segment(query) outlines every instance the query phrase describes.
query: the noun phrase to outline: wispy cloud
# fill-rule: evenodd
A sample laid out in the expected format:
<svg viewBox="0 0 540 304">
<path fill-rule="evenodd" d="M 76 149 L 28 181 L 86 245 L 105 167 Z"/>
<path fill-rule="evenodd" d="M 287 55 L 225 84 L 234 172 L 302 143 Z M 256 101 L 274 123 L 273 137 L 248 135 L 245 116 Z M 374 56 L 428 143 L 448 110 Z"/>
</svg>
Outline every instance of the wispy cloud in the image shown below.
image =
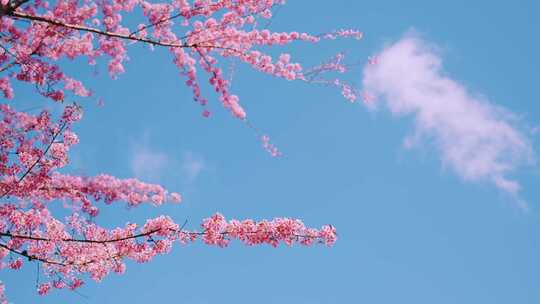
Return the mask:
<svg viewBox="0 0 540 304">
<path fill-rule="evenodd" d="M 133 173 L 137 178 L 152 182 L 159 182 L 164 171 L 170 162 L 169 157 L 164 153 L 160 152 L 151 150 L 144 145 L 138 145 L 133 148 L 131 160 L 130 164 Z"/>
<path fill-rule="evenodd" d="M 149 182 L 159 183 L 176 181 L 182 183 L 184 187 L 190 187 L 197 179 L 203 171 L 207 169 L 207 164 L 202 156 L 192 151 L 185 151 L 173 154 L 166 153 L 158 149 L 153 145 L 150 144 L 150 136 L 148 132 L 144 132 L 136 141 L 132 139 L 131 148 L 130 167 L 133 175 L 142 180 Z"/>
<path fill-rule="evenodd" d="M 187 182 L 190 183 L 194 181 L 206 167 L 204 159 L 200 156 L 190 151 L 184 153 L 182 161 L 182 167 L 183 175 Z"/>
<path fill-rule="evenodd" d="M 444 74 L 442 68 L 442 60 L 434 47 L 414 34 L 407 34 L 402 39 L 386 48 L 378 55 L 375 64 L 369 64 L 364 68 L 363 81 L 364 88 L 369 95 L 374 97 L 372 105 L 376 109 L 378 97 L 382 100 L 391 112 L 396 115 L 413 115 L 415 120 L 415 132 L 405 140 L 405 146 L 412 147 L 427 139 L 433 141 L 441 153 L 441 159 L 444 166 L 450 168 L 466 181 L 486 181 L 517 198 L 521 185 L 507 176 L 523 164 L 532 163 L 534 155 L 529 139 L 518 128 L 518 118 L 507 110 L 493 104 L 485 98 L 472 94 L 460 83 Z"/>
</svg>

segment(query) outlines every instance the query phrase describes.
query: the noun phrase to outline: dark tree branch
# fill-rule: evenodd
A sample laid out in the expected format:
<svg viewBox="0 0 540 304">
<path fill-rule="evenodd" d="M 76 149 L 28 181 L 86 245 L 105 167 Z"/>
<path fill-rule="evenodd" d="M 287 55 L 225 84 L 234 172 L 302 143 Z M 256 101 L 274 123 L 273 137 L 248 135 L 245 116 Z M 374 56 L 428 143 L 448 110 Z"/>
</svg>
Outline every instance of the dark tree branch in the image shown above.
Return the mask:
<svg viewBox="0 0 540 304">
<path fill-rule="evenodd" d="M 104 36 L 145 43 L 156 46 L 159 46 L 175 48 L 206 48 L 227 50 L 242 53 L 241 51 L 236 49 L 211 45 L 189 44 L 170 42 L 165 42 L 139 37 L 132 36 L 132 34 L 123 34 L 114 32 L 106 31 L 91 27 L 66 23 L 61 21 L 15 11 L 8 14 L 15 18 L 40 22 L 71 29 L 81 31 L 89 32 Z"/>
</svg>

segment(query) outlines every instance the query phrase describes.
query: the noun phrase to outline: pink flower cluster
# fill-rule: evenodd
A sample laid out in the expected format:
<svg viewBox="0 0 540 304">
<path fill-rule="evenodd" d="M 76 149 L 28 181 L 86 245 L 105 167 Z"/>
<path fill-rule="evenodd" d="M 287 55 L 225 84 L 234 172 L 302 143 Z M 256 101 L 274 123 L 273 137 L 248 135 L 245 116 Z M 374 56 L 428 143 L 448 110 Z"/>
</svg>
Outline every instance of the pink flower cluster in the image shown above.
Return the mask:
<svg viewBox="0 0 540 304">
<path fill-rule="evenodd" d="M 6 299 L 5 292 L 5 285 L 0 280 L 0 304 L 8 304 L 7 297 Z"/>
<path fill-rule="evenodd" d="M 65 75 L 56 62 L 63 58 L 73 59 L 85 56 L 92 65 L 101 57 L 109 57 L 108 70 L 113 79 L 125 71 L 123 63 L 127 60 L 127 45 L 131 43 L 144 43 L 151 47 L 160 46 L 168 48 L 173 57 L 174 63 L 186 79 L 186 85 L 191 88 L 195 100 L 204 106 L 208 100 L 202 96 L 198 74 L 206 72 L 210 84 L 219 96 L 223 106 L 239 119 L 245 119 L 246 113 L 235 94 L 231 94 L 229 81 L 224 78 L 218 58 L 236 58 L 259 71 L 288 80 L 305 80 L 300 63 L 291 62 L 290 54 L 281 54 L 277 60 L 262 51 L 263 47 L 289 44 L 296 41 L 316 43 L 323 39 L 349 38 L 361 39 L 364 33 L 350 29 L 343 29 L 319 35 L 297 32 L 273 32 L 268 29 L 257 30 L 257 20 L 272 18 L 272 8 L 285 2 L 278 0 L 237 0 L 196 1 L 178 0 L 169 2 L 150 2 L 143 0 L 79 1 L 58 0 L 53 2 L 43 1 L 24 2 L 13 10 L 10 3 L 0 4 L 5 16 L 0 21 L 0 32 L 4 34 L 3 48 L 0 52 L 0 69 L 13 71 L 7 76 L 0 78 L 0 90 L 6 98 L 13 98 L 14 93 L 10 83 L 14 79 L 36 85 L 40 94 L 56 101 L 64 101 L 69 91 L 78 96 L 88 96 L 92 93 L 79 81 Z M 123 14 L 130 13 L 139 25 L 132 30 L 125 24 Z M 134 14 L 138 7 L 143 15 Z M 63 83 L 63 87 L 56 84 Z"/>
<path fill-rule="evenodd" d="M 74 289 L 82 284 L 79 278 L 82 274 L 87 274 L 96 281 L 100 281 L 111 272 L 121 273 L 125 271 L 125 258 L 142 263 L 150 261 L 156 255 L 169 253 L 175 240 L 185 244 L 201 239 L 205 244 L 226 247 L 231 240 L 238 240 L 247 245 L 268 244 L 275 247 L 282 243 L 290 246 L 296 243 L 308 246 L 318 242 L 331 246 L 336 240 L 336 229 L 328 224 L 319 230 L 306 227 L 300 220 L 287 218 L 278 218 L 271 220 L 256 221 L 248 219 L 243 221 L 233 220 L 228 221 L 219 213 L 203 220 L 200 231 L 185 230 L 167 216 L 162 216 L 149 220 L 139 229 L 136 224 L 127 223 L 125 227 L 109 230 L 87 220 L 76 213 L 69 217 L 67 222 L 63 223 L 54 218 L 47 209 L 22 211 L 14 205 L 2 205 L 0 209 L 0 236 L 2 240 L 7 239 L 5 243 L 0 243 L 0 261 L 6 257 L 9 250 L 28 258 L 28 263 L 35 261 L 43 262 L 43 271 L 52 278 L 58 277 L 63 279 L 42 283 L 38 288 L 38 294 L 47 294 L 52 287 L 59 289 L 67 287 Z M 25 262 L 20 257 L 9 262 L 9 268 L 16 270 L 21 268 Z M 0 268 L 5 267 L 1 261 Z M 61 282 L 72 282 L 67 285 Z"/>
<path fill-rule="evenodd" d="M 264 149 L 270 153 L 273 157 L 277 157 L 282 155 L 281 151 L 279 151 L 279 150 L 274 144 L 270 143 L 270 139 L 268 135 L 262 135 L 261 138 L 262 144 Z"/>
<path fill-rule="evenodd" d="M 108 204 L 117 201 L 126 201 L 129 207 L 134 207 L 144 202 L 149 202 L 156 206 L 160 205 L 166 201 L 177 202 L 181 202 L 181 196 L 177 193 L 173 193 L 169 194 L 164 188 L 159 185 L 145 183 L 135 179 L 119 179 L 112 176 L 103 174 L 93 177 L 85 177 L 65 175 L 56 172 L 52 174 L 47 187 L 42 187 L 36 194 L 49 200 L 56 199 L 70 200 L 74 204 L 80 203 L 80 206 L 84 212 L 92 216 L 96 216 L 98 212 L 97 207 L 92 204 L 92 200 L 97 201 L 101 200 Z"/>
<path fill-rule="evenodd" d="M 333 245 L 337 238 L 335 227 L 328 225 L 324 226 L 319 230 L 308 228 L 298 219 L 282 218 L 277 218 L 270 221 L 265 220 L 258 222 L 249 219 L 242 221 L 235 220 L 227 221 L 221 214 L 217 213 L 211 217 L 204 220 L 201 226 L 204 232 L 202 238 L 206 244 L 223 247 L 227 246 L 232 239 L 237 239 L 248 245 L 268 244 L 274 247 L 278 246 L 282 242 L 290 246 L 295 243 L 299 243 L 307 246 L 317 242 L 323 243 L 329 246 Z M 184 234 L 189 235 L 189 233 Z"/>
<path fill-rule="evenodd" d="M 165 215 L 150 219 L 142 227 L 129 223 L 122 227 L 108 229 L 98 225 L 88 217 L 98 216 L 98 202 L 109 204 L 116 201 L 125 201 L 129 207 L 135 207 L 146 201 L 157 206 L 167 201 L 180 202 L 182 197 L 176 193 L 169 193 L 159 185 L 148 184 L 134 179 L 120 179 L 107 175 L 84 177 L 61 174 L 57 170 L 67 164 L 69 148 L 78 142 L 78 137 L 71 130 L 71 125 L 82 117 L 81 110 L 75 106 L 67 106 L 59 119 L 55 121 L 49 112 L 43 111 L 36 115 L 16 111 L 7 105 L 0 105 L 0 198 L 9 200 L 0 204 L 0 269 L 7 268 L 18 271 L 27 263 L 42 263 L 41 269 L 50 280 L 37 286 L 38 294 L 45 295 L 53 289 L 71 288 L 76 289 L 82 285 L 81 276 L 88 275 L 98 282 L 111 272 L 124 273 L 126 259 L 142 262 L 147 262 L 157 255 L 168 253 L 175 241 L 185 244 L 201 239 L 205 244 L 226 247 L 231 240 L 238 240 L 248 245 L 268 244 L 275 247 L 280 243 L 310 245 L 318 242 L 331 246 L 336 240 L 336 230 L 331 226 L 324 226 L 319 230 L 308 228 L 298 219 L 278 218 L 269 221 L 235 220 L 228 221 L 219 213 L 202 221 L 202 231 L 187 231 Z M 72 210 L 72 214 L 64 221 L 55 217 L 48 206 L 58 200 L 64 201 L 64 206 Z M 267 136 L 263 136 L 264 147 L 277 156 L 280 152 L 270 144 Z"/>
<path fill-rule="evenodd" d="M 331 79 L 327 79 L 320 76 L 328 72 L 344 73 L 348 70 L 348 66 L 344 62 L 345 56 L 343 53 L 339 53 L 328 61 L 322 64 L 312 68 L 303 74 L 303 80 L 309 83 L 313 83 L 336 87 L 340 89 L 343 97 L 350 102 L 353 103 L 358 99 L 359 93 L 351 84 L 337 78 Z M 353 31 L 343 31 L 352 36 L 355 32 Z M 358 32 L 358 39 L 362 38 L 361 32 Z"/>
<path fill-rule="evenodd" d="M 336 229 L 328 224 L 319 230 L 306 227 L 300 220 L 287 218 L 257 221 L 251 220 L 227 220 L 218 213 L 202 221 L 200 232 L 187 230 L 166 216 L 150 219 L 141 227 L 131 223 L 110 230 L 95 223 L 101 206 L 122 201 L 132 208 L 147 202 L 157 207 L 167 201 L 180 202 L 183 198 L 177 193 L 171 193 L 160 186 L 133 179 L 121 179 L 104 174 L 91 177 L 63 174 L 58 171 L 69 163 L 69 150 L 80 141 L 71 126 L 82 118 L 81 107 L 67 104 L 68 98 L 89 96 L 93 93 L 80 81 L 65 74 L 59 63 L 84 58 L 93 66 L 101 57 L 108 57 L 108 72 L 113 79 L 124 72 L 128 44 L 135 43 L 168 48 L 174 64 L 185 79 L 195 101 L 204 107 L 209 102 L 201 91 L 200 74 L 204 73 L 223 106 L 235 117 L 249 124 L 239 98 L 230 91 L 230 81 L 225 78 L 220 60 L 237 59 L 258 71 L 282 78 L 338 87 L 346 99 L 355 101 L 356 93 L 353 87 L 338 79 L 327 79 L 320 76 L 329 72 L 344 73 L 347 69 L 343 55 L 339 54 L 326 63 L 306 71 L 286 53 L 275 58 L 262 51 L 267 47 L 284 45 L 299 41 L 317 43 L 324 39 L 349 38 L 360 39 L 363 33 L 353 30 L 341 30 L 317 36 L 298 32 L 273 32 L 268 29 L 257 29 L 258 20 L 271 18 L 274 6 L 284 4 L 283 0 L 176 0 L 166 3 L 141 0 L 75 1 L 67 0 L 37 1 L 0 1 L 0 29 L 2 44 L 0 53 L 0 85 L 0 98 L 13 99 L 16 93 L 11 85 L 13 81 L 31 84 L 39 94 L 63 105 L 63 111 L 57 119 L 47 110 L 31 115 L 5 103 L 0 104 L 0 235 L 0 269 L 18 270 L 30 263 L 40 263 L 46 279 L 37 286 L 37 293 L 44 295 L 55 289 L 76 289 L 83 285 L 82 277 L 88 276 L 98 282 L 112 272 L 122 274 L 125 270 L 125 260 L 147 262 L 157 255 L 169 252 L 175 242 L 186 244 L 200 240 L 206 244 L 225 247 L 234 239 L 248 245 L 268 244 L 272 246 L 300 244 L 306 246 L 318 243 L 333 245 L 336 240 Z M 57 218 L 49 206 L 61 202 L 72 214 L 66 218 Z M 260 137 L 264 148 L 274 156 L 282 155 L 265 134 Z M 124 14 L 132 14 L 129 19 L 139 24 L 134 30 L 125 24 Z M 0 281 L 0 304 L 7 303 L 4 293 L 4 286 Z M 209 118 L 210 112 L 205 108 L 202 115 Z"/>
</svg>

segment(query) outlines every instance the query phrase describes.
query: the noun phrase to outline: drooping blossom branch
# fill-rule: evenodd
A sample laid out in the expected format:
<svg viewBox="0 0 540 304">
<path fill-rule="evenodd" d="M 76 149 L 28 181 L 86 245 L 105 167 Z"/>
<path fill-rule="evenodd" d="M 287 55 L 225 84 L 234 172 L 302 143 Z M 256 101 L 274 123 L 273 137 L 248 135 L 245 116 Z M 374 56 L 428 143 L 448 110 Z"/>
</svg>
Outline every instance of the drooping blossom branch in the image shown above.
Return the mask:
<svg viewBox="0 0 540 304">
<path fill-rule="evenodd" d="M 82 109 L 76 105 L 68 105 L 57 120 L 47 110 L 34 115 L 18 111 L 5 104 L 0 104 L 0 190 L 2 194 L 0 206 L 0 268 L 20 269 L 26 262 L 43 264 L 40 268 L 48 280 L 39 284 L 38 293 L 46 294 L 53 288 L 67 288 L 76 289 L 82 285 L 82 277 L 87 275 L 98 281 L 111 272 L 123 273 L 126 259 L 146 263 L 157 255 L 169 252 L 174 242 L 185 244 L 199 240 L 209 245 L 224 247 L 232 240 L 238 240 L 247 245 L 269 244 L 276 247 L 279 243 L 310 245 L 318 242 L 331 246 L 336 240 L 335 228 L 328 225 L 318 230 L 305 227 L 301 221 L 287 218 L 277 218 L 271 221 L 235 220 L 227 221 L 219 213 L 204 220 L 200 230 L 187 231 L 165 215 L 149 220 L 140 228 L 134 223 L 108 230 L 91 220 L 99 215 L 99 202 L 107 204 L 123 201 L 130 207 L 135 207 L 145 202 L 158 206 L 167 201 L 180 202 L 182 197 L 176 193 L 168 193 L 162 186 L 145 183 L 135 179 L 120 179 L 107 175 L 85 177 L 63 174 L 57 171 L 68 164 L 68 150 L 79 141 L 72 129 L 72 124 L 82 118 Z M 51 212 L 50 205 L 63 200 L 63 206 L 71 210 L 73 214 L 64 220 L 59 219 Z"/>
<path fill-rule="evenodd" d="M 91 93 L 79 82 L 63 74 L 54 62 L 63 57 L 72 58 L 87 56 L 90 64 L 95 64 L 97 57 L 110 56 L 109 72 L 113 78 L 124 71 L 123 63 L 127 57 L 127 43 L 133 42 L 168 48 L 173 57 L 173 62 L 187 79 L 186 83 L 192 90 L 194 99 L 204 107 L 209 100 L 202 96 L 197 67 L 208 74 L 210 84 L 218 94 L 222 103 L 236 118 L 245 119 L 246 113 L 240 105 L 238 96 L 231 94 L 228 80 L 223 77 L 223 69 L 219 64 L 218 58 L 236 58 L 257 70 L 281 78 L 319 83 L 321 81 L 309 81 L 302 72 L 302 66 L 298 63 L 290 62 L 290 54 L 282 54 L 277 61 L 260 49 L 266 46 L 289 44 L 296 41 L 318 42 L 322 39 L 334 39 L 341 37 L 362 38 L 362 33 L 355 30 L 340 30 L 320 35 L 295 32 L 272 32 L 267 29 L 259 30 L 255 28 L 258 18 L 268 19 L 272 17 L 272 8 L 284 4 L 281 0 L 252 1 L 196 1 L 192 4 L 184 0 L 168 3 L 152 3 L 140 0 L 78 3 L 74 1 L 60 0 L 53 5 L 43 2 L 5 3 L 0 8 L 4 16 L 0 25 L 0 31 L 6 35 L 0 40 L 5 46 L 4 55 L 0 56 L 0 62 L 6 69 L 16 66 L 12 63 L 5 63 L 10 54 L 15 54 L 21 70 L 13 76 L 4 77 L 0 87 L 6 97 L 13 97 L 9 78 L 35 83 L 39 85 L 65 83 L 64 89 L 49 90 L 44 95 L 57 101 L 63 101 L 67 90 L 81 96 L 87 96 Z M 136 26 L 136 30 L 128 29 L 132 24 L 125 25 L 121 23 L 123 13 L 131 13 L 137 7 L 141 8 L 147 21 Z M 37 41 L 42 41 L 37 58 L 31 57 L 28 51 Z M 342 67 L 332 68 L 328 64 L 318 72 L 342 71 Z M 343 90 L 343 84 L 328 80 L 324 84 L 334 84 Z M 33 69 L 26 67 L 29 63 L 39 68 Z M 20 25 L 20 21 L 28 21 L 30 24 Z M 351 100 L 352 90 L 346 98 Z M 179 25 L 174 24 L 174 20 L 180 20 Z M 205 110 L 203 114 L 207 117 L 209 112 Z"/>
<path fill-rule="evenodd" d="M 286 52 L 272 58 L 269 49 L 298 42 L 313 43 L 340 38 L 362 39 L 362 32 L 348 29 L 317 35 L 297 31 L 275 32 L 269 29 L 270 22 L 263 28 L 257 28 L 261 21 L 271 20 L 274 8 L 285 4 L 284 0 L 174 0 L 170 2 L 151 2 L 144 0 L 114 0 L 96 1 L 56 0 L 52 1 L 28 0 L 0 0 L 0 93 L 7 101 L 0 103 L 0 268 L 20 269 L 25 263 L 37 263 L 46 280 L 38 286 L 38 294 L 46 294 L 53 288 L 78 289 L 87 275 L 99 281 L 111 272 L 123 273 L 126 259 L 145 263 L 157 255 L 167 253 L 175 242 L 185 244 L 200 240 L 206 244 L 225 248 L 233 239 L 248 245 L 268 244 L 276 247 L 280 243 L 310 245 L 317 243 L 332 245 L 336 239 L 336 231 L 330 224 L 317 229 L 308 228 L 299 220 L 287 218 L 257 221 L 251 220 L 227 220 L 218 213 L 202 221 L 200 230 L 186 230 L 165 215 L 149 220 L 141 227 L 134 224 L 110 229 L 97 225 L 100 208 L 110 204 L 124 202 L 130 209 L 146 203 L 156 206 L 169 202 L 181 202 L 181 194 L 169 192 L 161 186 L 129 178 L 122 179 L 105 174 L 94 176 L 73 176 L 60 171 L 69 164 L 68 150 L 80 140 L 71 128 L 82 116 L 82 109 L 66 100 L 93 95 L 82 82 L 66 74 L 62 65 L 66 60 L 87 59 L 90 66 L 105 58 L 110 76 L 114 79 L 124 72 L 130 44 L 166 48 L 196 102 L 205 107 L 208 101 L 201 82 L 203 76 L 225 108 L 255 131 L 265 149 L 275 157 L 282 154 L 265 134 L 257 130 L 247 119 L 247 115 L 224 72 L 229 61 L 241 62 L 260 72 L 280 78 L 337 87 L 348 101 L 355 101 L 358 93 L 349 83 L 328 74 L 343 74 L 349 67 L 341 53 L 318 66 L 306 69 Z M 46 109 L 35 115 L 18 110 L 12 99 L 16 96 L 13 81 L 32 84 L 40 95 L 64 105 L 62 114 L 57 119 Z M 72 215 L 64 219 L 53 215 L 54 206 L 60 205 L 68 209 Z M 0 303 L 5 304 L 4 286 L 0 281 Z M 210 117 L 208 109 L 203 107 L 203 116 Z"/>
</svg>

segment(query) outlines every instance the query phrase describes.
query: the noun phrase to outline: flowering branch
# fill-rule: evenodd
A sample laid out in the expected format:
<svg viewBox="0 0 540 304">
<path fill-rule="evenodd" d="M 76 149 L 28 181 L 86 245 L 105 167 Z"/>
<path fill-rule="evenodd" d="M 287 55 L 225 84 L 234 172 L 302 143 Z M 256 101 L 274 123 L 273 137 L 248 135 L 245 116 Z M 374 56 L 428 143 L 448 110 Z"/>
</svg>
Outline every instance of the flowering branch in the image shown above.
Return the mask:
<svg viewBox="0 0 540 304">
<path fill-rule="evenodd" d="M 220 49 L 239 52 L 237 49 L 210 45 L 188 44 L 182 43 L 166 42 L 134 36 L 133 33 L 128 34 L 99 30 L 99 29 L 86 26 L 71 24 L 39 16 L 13 11 L 7 15 L 17 18 L 47 23 L 53 25 L 75 30 L 94 33 L 96 34 L 113 38 L 117 38 L 150 44 L 150 45 L 167 47 L 180 48 L 201 48 Z"/>
<path fill-rule="evenodd" d="M 362 32 L 348 29 L 317 35 L 297 31 L 277 32 L 268 29 L 269 21 L 263 29 L 256 28 L 260 19 L 271 20 L 274 6 L 285 4 L 283 0 L 181 0 L 166 2 L 140 0 L 74 1 L 2 0 L 0 4 L 0 94 L 7 99 L 14 99 L 13 80 L 36 86 L 38 93 L 65 107 L 61 118 L 55 120 L 47 109 L 35 116 L 16 109 L 16 103 L 0 103 L 0 224 L 0 268 L 20 269 L 25 261 L 36 261 L 48 281 L 38 286 L 38 294 L 46 294 L 52 287 L 76 289 L 82 285 L 81 277 L 88 275 L 98 282 L 111 272 L 124 273 L 126 261 L 149 262 L 155 255 L 169 253 L 174 243 L 188 244 L 197 241 L 213 246 L 226 247 L 233 239 L 247 245 L 267 244 L 272 246 L 300 244 L 307 246 L 319 243 L 331 246 L 337 239 L 336 229 L 328 224 L 316 229 L 306 227 L 299 219 L 279 218 L 271 220 L 226 220 L 219 212 L 202 221 L 200 230 L 187 231 L 166 216 L 150 219 L 140 228 L 135 224 L 109 229 L 97 225 L 94 220 L 103 206 L 123 201 L 130 208 L 146 203 L 159 206 L 167 202 L 181 202 L 181 194 L 169 192 L 160 185 L 150 184 L 131 178 L 122 179 L 104 174 L 93 176 L 76 176 L 58 173 L 69 162 L 68 151 L 79 141 L 71 126 L 81 118 L 82 113 L 79 108 L 64 102 L 69 96 L 88 97 L 91 93 L 82 82 L 66 75 L 60 64 L 74 59 L 87 58 L 90 65 L 107 56 L 109 74 L 113 79 L 124 72 L 124 63 L 128 58 L 128 46 L 134 43 L 166 48 L 196 102 L 205 107 L 209 100 L 203 95 L 202 75 L 225 109 L 255 131 L 265 149 L 275 157 L 281 154 L 267 136 L 257 130 L 250 122 L 238 96 L 232 92 L 230 79 L 225 76 L 223 60 L 235 59 L 262 73 L 288 80 L 294 80 L 337 87 L 348 101 L 355 101 L 357 92 L 343 80 L 323 77 L 329 73 L 343 73 L 348 67 L 340 54 L 323 64 L 307 70 L 288 53 L 270 56 L 266 49 L 298 42 L 318 43 L 323 39 L 349 38 L 361 40 Z M 73 213 L 66 219 L 55 217 L 48 206 L 59 201 Z M 124 15 L 142 11 L 142 21 L 136 29 L 126 26 Z M 4 287 L 0 281 L 0 303 L 4 304 Z M 202 116 L 209 117 L 211 113 L 205 108 Z M 179 19 L 179 26 L 172 25 Z"/>
</svg>

